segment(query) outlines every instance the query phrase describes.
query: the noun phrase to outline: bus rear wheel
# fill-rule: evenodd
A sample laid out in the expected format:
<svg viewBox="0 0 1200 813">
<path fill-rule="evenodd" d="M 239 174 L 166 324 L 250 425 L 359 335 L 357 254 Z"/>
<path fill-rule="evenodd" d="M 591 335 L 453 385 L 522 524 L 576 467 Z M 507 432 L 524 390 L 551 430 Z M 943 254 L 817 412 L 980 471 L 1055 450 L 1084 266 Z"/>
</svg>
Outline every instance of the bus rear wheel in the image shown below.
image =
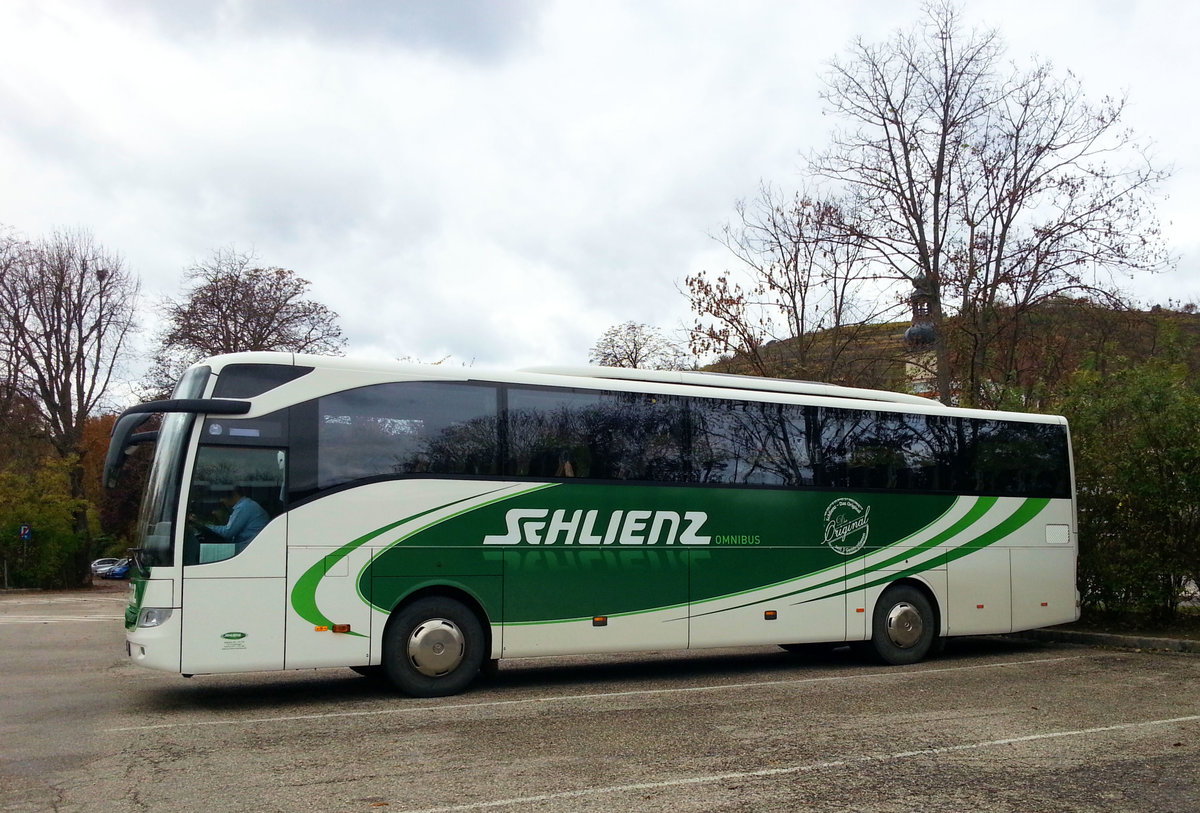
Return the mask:
<svg viewBox="0 0 1200 813">
<path fill-rule="evenodd" d="M 473 612 L 459 601 L 444 597 L 433 596 L 420 599 L 401 609 L 389 623 L 383 638 L 383 666 L 389 680 L 400 692 L 417 697 L 437 697 L 455 694 L 464 690 L 478 675 L 483 659 L 484 636 L 481 624 Z"/>
<path fill-rule="evenodd" d="M 885 590 L 876 604 L 873 617 L 871 645 L 875 655 L 885 663 L 895 665 L 913 664 L 920 661 L 929 653 L 937 637 L 936 618 L 931 605 L 924 593 L 910 585 L 896 585 Z"/>
</svg>

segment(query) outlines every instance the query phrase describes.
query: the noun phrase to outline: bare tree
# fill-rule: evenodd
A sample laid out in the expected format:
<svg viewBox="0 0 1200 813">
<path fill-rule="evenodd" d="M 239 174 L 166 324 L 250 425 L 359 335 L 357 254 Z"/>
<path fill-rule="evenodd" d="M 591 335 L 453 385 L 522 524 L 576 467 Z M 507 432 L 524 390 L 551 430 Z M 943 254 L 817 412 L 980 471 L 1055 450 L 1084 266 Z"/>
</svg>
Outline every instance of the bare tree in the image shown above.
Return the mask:
<svg viewBox="0 0 1200 813">
<path fill-rule="evenodd" d="M 855 349 L 866 325 L 881 318 L 887 309 L 871 285 L 860 239 L 845 228 L 848 215 L 843 202 L 796 192 L 791 199 L 764 183 L 753 202 L 740 201 L 736 207 L 738 222 L 724 226 L 719 239 L 738 262 L 736 268 L 714 276 L 704 271 L 685 279 L 686 291 L 697 319 L 692 330 L 692 349 L 697 355 L 730 354 L 760 375 L 838 380 L 855 379 L 856 367 L 869 360 Z"/>
<path fill-rule="evenodd" d="M 84 493 L 82 479 L 83 432 L 86 419 L 100 407 L 133 330 L 139 282 L 123 268 L 122 258 L 98 245 L 89 231 L 61 231 L 34 243 L 9 238 L 4 247 L 0 278 L 0 359 L 6 368 L 6 385 L 21 404 L 36 410 L 37 428 L 58 456 L 76 461 L 71 476 L 71 496 L 82 500 Z M 82 506 L 75 511 L 76 532 L 86 541 L 88 531 L 85 510 Z"/>
<path fill-rule="evenodd" d="M 17 360 L 17 342 L 9 340 L 8 322 L 6 318 L 2 325 L 5 332 L 0 338 L 0 435 L 4 440 L 4 446 L 10 449 L 13 445 L 13 436 L 20 422 L 17 413 L 23 398 L 17 374 L 21 368 Z M 25 243 L 7 230 L 0 233 L 0 280 L 6 280 L 19 273 L 18 265 L 26 248 Z M 8 455 L 4 454 L 0 459 L 0 466 L 7 462 Z"/>
<path fill-rule="evenodd" d="M 226 248 L 184 271 L 184 293 L 180 299 L 165 298 L 160 308 L 166 324 L 159 338 L 149 383 L 159 392 L 170 387 L 187 366 L 207 356 L 231 352 L 272 350 L 340 354 L 345 344 L 335 313 L 322 304 L 307 297 L 311 283 L 285 268 L 255 266 L 256 256 Z"/>
<path fill-rule="evenodd" d="M 911 33 L 900 32 L 880 46 L 856 41 L 846 57 L 832 61 L 822 99 L 845 123 L 826 151 L 813 157 L 813 172 L 838 183 L 855 200 L 858 216 L 852 229 L 871 258 L 896 278 L 917 282 L 930 293 L 939 392 L 945 400 L 956 386 L 970 403 L 987 399 L 984 392 L 1012 378 L 1022 322 L 1034 308 L 1067 295 L 1114 301 L 1120 298 L 1114 274 L 1162 269 L 1169 262 L 1154 218 L 1152 194 L 1168 173 L 1155 167 L 1129 131 L 1121 128 L 1124 99 L 1088 103 L 1074 77 L 1056 75 L 1048 62 L 1035 61 L 1029 69 L 1003 63 L 1004 45 L 995 31 L 963 33 L 956 6 L 943 0 L 926 5 L 924 22 Z"/>
<path fill-rule="evenodd" d="M 609 328 L 598 340 L 589 353 L 589 363 L 612 367 L 670 370 L 685 369 L 689 366 L 686 355 L 680 347 L 664 337 L 659 329 L 632 321 Z"/>
</svg>

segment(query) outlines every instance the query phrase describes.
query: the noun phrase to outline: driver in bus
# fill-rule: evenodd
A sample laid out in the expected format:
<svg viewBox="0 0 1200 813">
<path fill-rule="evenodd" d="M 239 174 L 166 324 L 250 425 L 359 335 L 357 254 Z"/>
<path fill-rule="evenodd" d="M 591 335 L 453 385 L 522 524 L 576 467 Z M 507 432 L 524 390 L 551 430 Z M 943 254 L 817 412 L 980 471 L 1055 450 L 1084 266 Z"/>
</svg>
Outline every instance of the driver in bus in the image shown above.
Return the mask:
<svg viewBox="0 0 1200 813">
<path fill-rule="evenodd" d="M 256 502 L 244 494 L 239 486 L 234 485 L 230 492 L 220 498 L 221 503 L 230 511 L 228 519 L 224 525 L 205 524 L 205 527 L 214 534 L 229 542 L 233 543 L 237 552 L 241 552 L 265 526 L 270 520 L 269 514 Z"/>
</svg>

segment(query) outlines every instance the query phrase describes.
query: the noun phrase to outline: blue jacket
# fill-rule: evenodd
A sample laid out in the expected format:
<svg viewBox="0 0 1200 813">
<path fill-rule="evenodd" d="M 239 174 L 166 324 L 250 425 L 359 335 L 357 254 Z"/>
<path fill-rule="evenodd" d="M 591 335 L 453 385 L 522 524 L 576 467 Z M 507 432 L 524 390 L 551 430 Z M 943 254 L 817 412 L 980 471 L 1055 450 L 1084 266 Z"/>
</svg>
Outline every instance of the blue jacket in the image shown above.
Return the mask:
<svg viewBox="0 0 1200 813">
<path fill-rule="evenodd" d="M 222 526 L 208 525 L 208 529 L 222 538 L 234 543 L 239 551 L 247 545 L 265 526 L 270 520 L 269 514 L 257 503 L 244 495 L 234 506 L 226 524 Z"/>
</svg>

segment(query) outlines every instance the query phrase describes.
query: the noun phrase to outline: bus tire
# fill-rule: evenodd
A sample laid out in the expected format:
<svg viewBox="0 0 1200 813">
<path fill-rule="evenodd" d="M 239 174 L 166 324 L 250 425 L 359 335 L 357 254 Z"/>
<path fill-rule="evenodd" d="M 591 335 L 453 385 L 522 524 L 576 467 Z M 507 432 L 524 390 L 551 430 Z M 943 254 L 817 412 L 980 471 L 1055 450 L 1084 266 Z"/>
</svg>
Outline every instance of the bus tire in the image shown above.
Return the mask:
<svg viewBox="0 0 1200 813">
<path fill-rule="evenodd" d="M 464 690 L 477 676 L 484 658 L 484 638 L 482 626 L 475 614 L 459 601 L 441 596 L 429 596 L 418 600 L 401 609 L 390 621 L 383 635 L 383 666 L 389 680 L 396 689 L 413 697 L 437 697 L 455 694 Z"/>
<path fill-rule="evenodd" d="M 871 642 L 871 648 L 878 659 L 887 664 L 901 665 L 919 662 L 929 653 L 937 637 L 936 618 L 932 606 L 924 593 L 911 585 L 896 585 L 886 589 L 877 602 L 874 610 Z"/>
</svg>

